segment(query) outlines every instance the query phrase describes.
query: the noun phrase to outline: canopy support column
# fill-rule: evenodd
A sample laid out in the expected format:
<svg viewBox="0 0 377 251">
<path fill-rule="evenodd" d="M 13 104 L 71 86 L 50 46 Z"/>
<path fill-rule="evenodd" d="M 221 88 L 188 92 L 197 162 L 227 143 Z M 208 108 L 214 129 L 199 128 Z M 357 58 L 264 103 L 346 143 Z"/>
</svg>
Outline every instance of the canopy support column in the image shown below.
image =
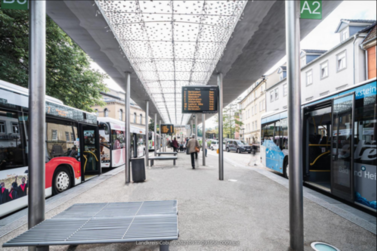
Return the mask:
<svg viewBox="0 0 377 251">
<path fill-rule="evenodd" d="M 304 250 L 303 219 L 303 189 L 302 180 L 303 178 L 301 164 L 302 149 L 301 126 L 301 96 L 300 73 L 300 1 L 285 1 L 286 46 L 287 64 L 288 100 L 288 122 L 289 134 L 288 138 L 289 146 L 289 206 L 290 232 L 290 247 L 294 250 Z"/>
<path fill-rule="evenodd" d="M 223 77 L 221 73 L 220 72 L 217 76 L 217 82 L 219 89 L 218 111 L 218 130 L 219 138 L 218 136 L 219 144 L 219 180 L 224 180 L 224 173 L 223 146 Z"/>
<path fill-rule="evenodd" d="M 30 118 L 29 145 L 29 160 L 28 177 L 29 188 L 28 201 L 29 205 L 28 214 L 28 228 L 31 228 L 45 220 L 45 154 L 46 150 L 45 137 L 46 133 L 45 122 L 46 115 L 45 110 L 46 74 L 46 1 L 30 1 L 30 28 L 29 43 L 30 47 L 29 56 L 29 114 Z M 49 250 L 49 246 L 40 246 L 38 247 L 30 247 L 29 250 Z"/>
<path fill-rule="evenodd" d="M 125 108 L 125 144 L 126 142 L 125 151 L 125 172 L 126 184 L 130 184 L 130 150 L 131 146 L 130 133 L 130 100 L 131 80 L 131 74 L 130 72 L 126 72 L 126 87 Z"/>
<path fill-rule="evenodd" d="M 146 105 L 145 120 L 145 133 L 146 137 L 145 148 L 145 154 L 146 166 L 149 166 L 149 127 L 148 123 L 149 113 L 149 101 L 146 101 Z"/>
<path fill-rule="evenodd" d="M 161 129 L 161 125 L 162 123 L 160 118 L 159 123 L 159 133 L 160 137 L 159 148 L 159 152 L 161 152 L 162 142 L 163 144 Z"/>
<path fill-rule="evenodd" d="M 206 148 L 206 143 L 205 126 L 205 119 L 206 115 L 204 114 L 202 114 L 202 165 L 205 166 L 206 164 L 205 158 L 206 156 L 206 152 L 205 154 Z"/>
<path fill-rule="evenodd" d="M 157 154 L 157 148 L 158 150 L 157 145 L 157 112 L 154 117 L 154 140 L 153 138 L 154 142 L 154 156 L 158 155 Z"/>
</svg>

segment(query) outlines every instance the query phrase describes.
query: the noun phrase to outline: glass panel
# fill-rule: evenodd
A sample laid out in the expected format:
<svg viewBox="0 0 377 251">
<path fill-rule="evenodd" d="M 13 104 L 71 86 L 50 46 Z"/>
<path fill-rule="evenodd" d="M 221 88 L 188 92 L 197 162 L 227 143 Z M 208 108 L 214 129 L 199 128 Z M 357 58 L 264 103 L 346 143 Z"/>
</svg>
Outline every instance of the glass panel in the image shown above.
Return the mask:
<svg viewBox="0 0 377 251">
<path fill-rule="evenodd" d="M 68 139 L 66 135 L 72 132 L 72 125 L 59 124 L 50 122 L 46 122 L 46 139 L 47 151 L 46 156 L 47 160 L 51 160 L 52 158 L 66 156 L 77 157 L 78 151 L 77 147 L 69 136 Z"/>
<path fill-rule="evenodd" d="M 351 164 L 353 157 L 352 149 L 353 135 L 353 104 L 354 94 L 333 100 L 333 120 L 332 155 L 332 192 L 345 199 L 351 200 L 352 196 L 352 181 L 353 169 Z"/>
</svg>

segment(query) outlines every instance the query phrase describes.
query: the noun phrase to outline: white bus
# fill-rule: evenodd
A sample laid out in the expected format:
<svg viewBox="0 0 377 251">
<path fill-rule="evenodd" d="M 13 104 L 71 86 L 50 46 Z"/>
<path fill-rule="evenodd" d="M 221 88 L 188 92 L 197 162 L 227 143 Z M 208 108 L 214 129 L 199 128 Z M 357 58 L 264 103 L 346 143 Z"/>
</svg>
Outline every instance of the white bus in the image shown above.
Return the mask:
<svg viewBox="0 0 377 251">
<path fill-rule="evenodd" d="M 113 168 L 118 167 L 125 164 L 125 122 L 111 118 L 107 117 L 97 117 L 98 122 L 100 139 L 101 167 L 106 168 Z M 132 159 L 133 158 L 141 157 L 145 155 L 145 130 L 131 125 L 130 127 L 131 147 L 130 151 Z"/>
</svg>

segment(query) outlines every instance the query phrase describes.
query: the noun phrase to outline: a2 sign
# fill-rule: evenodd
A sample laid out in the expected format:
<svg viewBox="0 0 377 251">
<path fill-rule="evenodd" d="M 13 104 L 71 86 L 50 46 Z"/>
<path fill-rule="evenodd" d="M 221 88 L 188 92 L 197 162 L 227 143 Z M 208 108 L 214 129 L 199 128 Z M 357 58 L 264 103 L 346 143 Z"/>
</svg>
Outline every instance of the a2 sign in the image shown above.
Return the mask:
<svg viewBox="0 0 377 251">
<path fill-rule="evenodd" d="M 30 1 L 26 0 L 1 0 L 1 9 L 6 9 L 23 10 L 28 10 L 28 6 L 29 6 L 28 2 Z"/>
<path fill-rule="evenodd" d="M 300 3 L 300 18 L 303 19 L 322 19 L 322 0 L 301 0 Z"/>
</svg>

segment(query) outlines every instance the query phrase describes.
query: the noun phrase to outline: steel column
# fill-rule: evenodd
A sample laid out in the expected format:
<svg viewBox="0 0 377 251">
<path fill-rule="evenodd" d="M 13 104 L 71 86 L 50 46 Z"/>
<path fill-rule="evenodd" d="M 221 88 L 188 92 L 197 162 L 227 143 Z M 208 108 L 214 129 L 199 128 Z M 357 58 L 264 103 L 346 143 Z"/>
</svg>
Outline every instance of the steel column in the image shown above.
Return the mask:
<svg viewBox="0 0 377 251">
<path fill-rule="evenodd" d="M 46 133 L 45 122 L 45 118 L 46 66 L 46 2 L 33 0 L 30 3 L 29 53 L 29 114 L 30 120 L 29 144 L 29 157 L 28 180 L 29 185 L 28 206 L 28 228 L 31 228 L 45 220 L 45 154 L 46 150 L 45 137 Z M 49 246 L 42 246 L 40 247 L 30 247 L 29 250 L 48 250 Z"/>
<path fill-rule="evenodd" d="M 159 148 L 159 152 L 161 152 L 162 143 L 163 141 L 162 140 L 161 125 L 162 123 L 160 119 L 159 121 L 159 133 L 160 137 Z"/>
<path fill-rule="evenodd" d="M 193 121 L 191 117 L 190 122 L 190 133 L 189 137 L 190 139 L 193 133 Z"/>
<path fill-rule="evenodd" d="M 289 206 L 290 232 L 290 248 L 298 251 L 304 250 L 303 219 L 303 194 L 301 156 L 302 156 L 301 119 L 301 96 L 300 73 L 300 11 L 300 1 L 285 1 L 285 8 L 286 42 L 287 68 L 288 96 L 288 123 L 289 133 L 288 137 L 289 147 Z"/>
<path fill-rule="evenodd" d="M 206 163 L 205 159 L 206 143 L 205 126 L 205 114 L 202 114 L 202 164 L 204 167 Z"/>
<path fill-rule="evenodd" d="M 125 170 L 126 184 L 130 184 L 130 150 L 131 146 L 130 135 L 130 115 L 131 117 L 130 110 L 130 100 L 131 80 L 131 74 L 130 72 L 126 72 L 126 80 L 127 78 L 126 87 L 125 108 L 125 117 L 126 115 L 125 124 L 125 137 L 126 141 L 125 154 Z"/>
<path fill-rule="evenodd" d="M 198 119 L 197 121 L 197 115 L 195 115 L 195 136 L 197 140 L 198 138 L 198 130 L 197 123 Z"/>
<path fill-rule="evenodd" d="M 149 127 L 148 123 L 149 113 L 149 101 L 146 101 L 146 105 L 145 122 L 145 131 L 146 139 L 145 154 L 146 166 L 149 166 L 149 142 L 148 138 L 149 134 Z"/>
<path fill-rule="evenodd" d="M 223 77 L 221 73 L 220 72 L 217 76 L 217 80 L 219 89 L 218 111 L 218 130 L 219 138 L 218 136 L 219 142 L 219 180 L 224 180 L 224 169 L 223 150 Z"/>
<path fill-rule="evenodd" d="M 154 117 L 154 140 L 153 138 L 154 142 L 154 156 L 158 155 L 157 154 L 157 112 Z"/>
</svg>

